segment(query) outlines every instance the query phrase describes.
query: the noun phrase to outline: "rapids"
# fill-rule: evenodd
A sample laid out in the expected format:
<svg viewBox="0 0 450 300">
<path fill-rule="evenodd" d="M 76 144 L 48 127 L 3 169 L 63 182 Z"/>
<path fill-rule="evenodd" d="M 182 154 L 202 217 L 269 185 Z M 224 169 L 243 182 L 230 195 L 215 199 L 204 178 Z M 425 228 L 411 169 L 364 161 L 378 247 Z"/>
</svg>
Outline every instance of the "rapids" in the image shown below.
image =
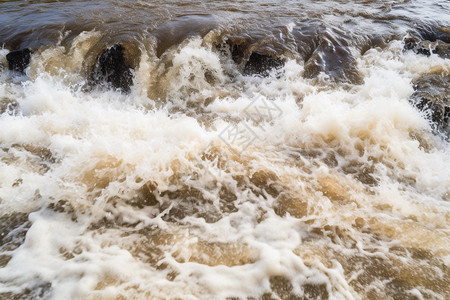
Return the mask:
<svg viewBox="0 0 450 300">
<path fill-rule="evenodd" d="M 450 299 L 450 149 L 449 144 L 450 2 L 428 0 L 240 1 L 63 1 L 0 1 L 0 299 Z M 91 78 L 103 50 L 116 44 L 122 44 L 132 83 L 121 90 Z M 23 72 L 9 69 L 8 52 L 31 48 L 31 60 Z"/>
</svg>

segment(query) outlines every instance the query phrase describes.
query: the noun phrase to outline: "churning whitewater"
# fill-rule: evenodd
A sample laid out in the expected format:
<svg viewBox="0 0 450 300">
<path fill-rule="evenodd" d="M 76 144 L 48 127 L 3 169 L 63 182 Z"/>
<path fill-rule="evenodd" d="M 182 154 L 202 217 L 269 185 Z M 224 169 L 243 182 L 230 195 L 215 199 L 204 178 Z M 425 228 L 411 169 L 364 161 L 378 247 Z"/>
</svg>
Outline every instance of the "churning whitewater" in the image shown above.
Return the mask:
<svg viewBox="0 0 450 300">
<path fill-rule="evenodd" d="M 450 4 L 414 0 L 408 1 L 307 1 L 303 3 L 272 1 L 173 2 L 147 1 L 105 1 L 94 4 L 89 1 L 0 1 L 0 162 L 0 299 L 450 299 L 450 149 L 449 144 Z"/>
</svg>

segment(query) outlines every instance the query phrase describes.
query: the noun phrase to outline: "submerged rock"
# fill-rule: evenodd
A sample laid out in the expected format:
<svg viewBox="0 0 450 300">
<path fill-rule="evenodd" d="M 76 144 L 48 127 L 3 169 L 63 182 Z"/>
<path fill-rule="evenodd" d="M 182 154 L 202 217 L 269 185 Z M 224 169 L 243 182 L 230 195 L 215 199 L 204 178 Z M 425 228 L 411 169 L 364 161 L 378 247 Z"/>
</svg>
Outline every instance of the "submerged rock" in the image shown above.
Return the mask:
<svg viewBox="0 0 450 300">
<path fill-rule="evenodd" d="M 114 88 L 119 89 L 125 92 L 129 92 L 132 84 L 132 68 L 126 61 L 124 55 L 124 48 L 121 44 L 116 44 L 105 50 L 99 57 L 94 67 L 89 76 L 89 83 L 92 85 L 97 85 L 106 84 Z"/>
<path fill-rule="evenodd" d="M 339 83 L 362 84 L 363 80 L 361 75 L 358 70 L 358 64 L 352 53 L 352 49 L 359 48 L 362 53 L 373 47 L 382 46 L 384 42 L 381 34 L 375 34 L 371 36 L 365 35 L 355 39 L 352 33 L 330 26 L 319 20 L 310 20 L 298 24 L 293 28 L 291 33 L 295 47 L 296 52 L 293 56 L 298 57 L 304 61 L 304 78 L 312 79 L 325 74 L 331 82 Z"/>
<path fill-rule="evenodd" d="M 25 73 L 24 72 L 24 71 L 28 66 L 30 64 L 31 56 L 32 53 L 30 49 L 26 48 L 25 49 L 14 51 L 9 52 L 6 56 L 7 62 L 8 60 L 9 70 Z"/>
<path fill-rule="evenodd" d="M 428 41 L 433 42 L 438 40 L 442 41 L 446 43 L 450 43 L 450 28 L 448 27 L 438 27 L 431 25 L 421 24 L 411 33 L 415 36 L 421 37 L 420 38 L 420 40 Z"/>
<path fill-rule="evenodd" d="M 203 37 L 218 26 L 217 18 L 212 15 L 197 15 L 193 14 L 191 15 L 185 15 L 163 23 L 153 30 L 151 34 L 155 36 L 157 40 L 157 49 L 156 47 L 157 56 L 160 57 L 166 50 L 175 45 L 179 45 L 185 40 L 193 36 L 199 36 Z"/>
<path fill-rule="evenodd" d="M 304 78 L 316 78 L 320 73 L 324 73 L 330 77 L 334 82 L 347 82 L 355 84 L 362 84 L 363 82 L 362 78 L 358 71 L 356 61 L 351 53 L 350 48 L 347 43 L 348 42 L 337 40 L 330 36 L 324 36 L 320 38 L 319 44 L 310 57 L 305 60 L 304 70 Z"/>
<path fill-rule="evenodd" d="M 429 119 L 433 122 L 435 129 L 443 133 L 447 139 L 450 138 L 450 128 L 449 124 L 450 118 L 450 88 L 449 90 L 450 75 L 444 76 L 434 74 L 432 75 L 427 75 L 413 82 L 415 91 L 411 97 L 410 100 L 414 106 L 416 106 L 419 110 L 424 111 Z"/>
</svg>

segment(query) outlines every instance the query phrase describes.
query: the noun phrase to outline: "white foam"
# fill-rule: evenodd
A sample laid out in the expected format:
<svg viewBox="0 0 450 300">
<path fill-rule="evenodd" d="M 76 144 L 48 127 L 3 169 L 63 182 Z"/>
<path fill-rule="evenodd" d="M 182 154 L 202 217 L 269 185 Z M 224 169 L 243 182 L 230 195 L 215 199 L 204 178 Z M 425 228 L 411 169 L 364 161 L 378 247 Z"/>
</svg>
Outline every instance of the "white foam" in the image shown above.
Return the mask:
<svg viewBox="0 0 450 300">
<path fill-rule="evenodd" d="M 50 297 L 54 299 L 115 297 L 192 298 L 260 297 L 271 288 L 270 276 L 283 276 L 292 282 L 293 291 L 302 294 L 306 283 L 322 286 L 332 299 L 361 299 L 351 283 L 359 274 L 348 273 L 342 265 L 349 262 L 332 256 L 335 251 L 344 255 L 372 255 L 368 248 L 377 249 L 379 256 L 387 260 L 390 243 L 398 243 L 433 251 L 439 259 L 443 257 L 448 239 L 446 217 L 450 209 L 443 196 L 450 188 L 450 163 L 448 145 L 436 139 L 427 152 L 409 133 L 414 132 L 430 135 L 430 125 L 407 101 L 412 91 L 411 81 L 417 74 L 426 72 L 428 64 L 448 70 L 449 62 L 434 56 L 427 58 L 401 52 L 401 45 L 394 41 L 386 50 L 371 50 L 358 59 L 360 71 L 364 74 L 364 84 L 348 89 L 318 84 L 302 77 L 303 66 L 289 59 L 278 79 L 275 74 L 266 78 L 237 77 L 233 83 L 227 77 L 218 53 L 199 38 L 193 38 L 158 61 L 148 56 L 141 61 L 130 97 L 111 91 L 82 92 L 59 77 L 33 65 L 35 76 L 21 85 L 1 82 L 0 95 L 13 95 L 21 108 L 18 115 L 3 114 L 0 118 L 1 163 L 0 208 L 5 212 L 30 212 L 31 226 L 22 245 L 11 253 L 13 258 L 0 272 L 0 292 L 17 292 L 51 282 Z M 176 223 L 166 219 L 179 204 L 188 203 L 183 210 L 215 208 L 220 212 L 223 188 L 237 197 L 233 204 L 236 209 L 220 213 L 220 221 L 212 222 L 186 212 L 186 218 Z M 226 126 L 244 124 L 258 136 L 239 156 L 234 154 L 221 134 Z M 161 211 L 154 207 L 139 208 L 126 204 L 139 196 L 138 191 L 145 182 L 154 183 L 159 194 L 157 201 L 171 203 Z M 436 241 L 403 240 L 400 232 L 392 232 L 382 226 L 385 220 L 396 220 L 402 225 L 414 220 L 417 234 L 424 237 L 434 225 Z M 206 164 L 204 149 L 212 142 L 218 144 L 226 158 L 225 167 L 211 163 L 215 171 L 222 171 L 217 178 L 208 177 L 198 160 Z M 255 122 L 244 112 L 255 101 L 272 101 L 281 112 Z M 273 212 L 280 195 L 307 205 L 308 215 L 296 218 L 292 209 L 283 216 Z M 337 226 L 359 244 L 353 248 L 343 235 L 340 243 L 325 235 L 311 235 L 311 228 L 316 227 L 333 234 L 324 227 Z M 76 211 L 77 221 L 68 214 L 40 208 L 65 200 Z M 359 182 L 357 172 L 369 166 L 377 183 L 372 185 Z M 375 241 L 353 225 L 358 216 L 365 220 L 366 228 L 383 237 Z M 187 99 L 201 107 L 200 100 L 213 97 L 211 104 L 202 110 L 187 109 Z M 273 175 L 268 183 L 256 183 L 257 171 Z M 88 227 L 105 219 L 118 224 L 94 229 Z M 194 195 L 179 193 L 174 200 L 160 193 L 184 190 Z M 164 90 L 165 99 L 148 99 L 156 89 Z M 164 252 L 157 263 L 149 262 L 156 248 Z M 155 74 L 146 75 L 150 69 L 163 76 L 161 82 L 155 83 Z M 269 187 L 270 180 L 280 189 L 274 197 Z M 337 157 L 335 166 L 324 158 L 331 153 Z M 216 265 L 212 262 L 221 254 L 225 263 Z M 204 72 L 210 71 L 215 82 L 209 83 Z M 222 252 L 207 253 L 215 244 Z M 366 288 L 384 286 L 376 280 Z M 39 164 L 46 160 L 49 168 L 40 169 Z M 348 165 L 359 163 L 352 174 Z M 167 279 L 171 270 L 177 274 L 172 280 Z M 72 258 L 64 258 L 64 251 L 73 254 Z M 132 231 L 146 228 L 146 234 Z M 412 289 L 410 294 L 419 295 L 419 290 Z M 191 178 L 183 183 L 182 176 Z"/>
</svg>

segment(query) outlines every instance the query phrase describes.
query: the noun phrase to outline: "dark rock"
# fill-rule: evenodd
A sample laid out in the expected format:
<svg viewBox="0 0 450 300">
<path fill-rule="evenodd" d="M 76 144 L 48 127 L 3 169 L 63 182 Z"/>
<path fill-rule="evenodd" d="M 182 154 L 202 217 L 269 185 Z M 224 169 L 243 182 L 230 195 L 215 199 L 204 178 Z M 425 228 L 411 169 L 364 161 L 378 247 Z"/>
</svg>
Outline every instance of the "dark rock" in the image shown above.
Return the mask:
<svg viewBox="0 0 450 300">
<path fill-rule="evenodd" d="M 285 64 L 281 59 L 275 58 L 270 55 L 265 54 L 257 52 L 252 52 L 245 65 L 243 72 L 244 75 L 260 75 L 264 77 L 268 76 L 270 71 L 275 68 L 280 68 Z"/>
<path fill-rule="evenodd" d="M 99 57 L 94 67 L 89 76 L 88 80 L 91 85 L 96 85 L 107 84 L 107 86 L 112 87 L 116 89 L 120 89 L 125 92 L 129 92 L 133 81 L 132 68 L 126 61 L 124 55 L 124 48 L 121 44 L 116 44 L 105 50 Z"/>
<path fill-rule="evenodd" d="M 404 51 L 410 50 L 414 50 L 417 45 L 420 41 L 421 40 L 415 37 L 409 37 L 404 40 L 405 45 L 404 46 Z"/>
<path fill-rule="evenodd" d="M 417 37 L 409 37 L 404 40 L 405 43 L 404 48 L 404 52 L 409 50 L 415 52 L 416 54 L 420 54 L 424 55 L 429 56 L 433 53 L 438 55 L 443 58 L 450 58 L 450 44 L 440 40 L 431 41 L 427 40 L 421 40 Z"/>
<path fill-rule="evenodd" d="M 247 42 L 239 43 L 228 41 L 227 41 L 227 46 L 229 47 L 232 59 L 236 64 L 241 64 L 243 61 L 245 57 L 245 56 L 248 46 Z"/>
<path fill-rule="evenodd" d="M 6 56 L 10 70 L 21 72 L 23 73 L 30 63 L 31 57 L 32 52 L 27 48 L 25 49 L 9 52 Z"/>
<path fill-rule="evenodd" d="M 440 57 L 450 59 L 450 44 L 437 40 L 439 41 L 434 42 L 433 48 L 434 46 L 433 53 L 434 53 L 440 56 Z"/>
<path fill-rule="evenodd" d="M 444 76 L 433 74 L 431 75 L 427 75 L 413 82 L 415 91 L 411 97 L 410 100 L 415 107 L 422 111 L 424 111 L 428 118 L 432 121 L 434 129 L 443 133 L 448 138 L 450 138 L 450 128 L 449 124 L 450 118 L 450 89 L 448 88 L 450 81 L 450 75 Z"/>
<path fill-rule="evenodd" d="M 275 68 L 277 69 L 283 67 L 285 62 L 281 59 L 279 57 L 282 51 L 279 47 L 273 47 L 272 45 L 268 45 L 258 40 L 254 40 L 248 36 L 234 36 L 230 37 L 226 37 L 226 41 L 215 48 L 224 55 L 231 56 L 231 58 L 237 66 L 240 72 L 244 75 L 256 75 L 264 77 L 269 76 L 270 71 Z"/>
<path fill-rule="evenodd" d="M 411 37 L 406 39 L 405 39 L 404 43 L 405 43 L 404 47 L 404 51 L 406 51 L 411 50 L 417 54 L 421 54 L 423 55 L 430 56 L 431 54 L 431 52 L 429 48 L 423 47 L 426 45 L 421 45 L 421 42 L 419 38 L 415 37 Z"/>
</svg>

